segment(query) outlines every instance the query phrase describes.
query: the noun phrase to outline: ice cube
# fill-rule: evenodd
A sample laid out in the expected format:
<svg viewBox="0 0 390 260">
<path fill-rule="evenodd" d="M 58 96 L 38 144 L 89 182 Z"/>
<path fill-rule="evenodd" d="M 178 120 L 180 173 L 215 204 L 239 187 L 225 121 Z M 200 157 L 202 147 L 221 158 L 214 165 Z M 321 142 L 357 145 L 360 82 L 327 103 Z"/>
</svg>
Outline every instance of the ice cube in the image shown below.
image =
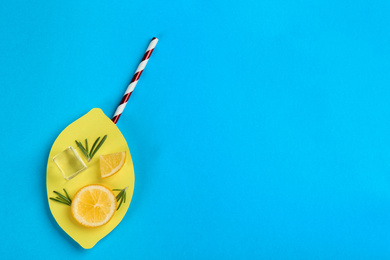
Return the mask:
<svg viewBox="0 0 390 260">
<path fill-rule="evenodd" d="M 69 180 L 73 178 L 86 169 L 87 167 L 76 151 L 72 146 L 69 146 L 69 147 L 60 153 L 54 156 L 53 159 L 54 163 L 56 164 L 63 176 L 66 180 Z"/>
</svg>

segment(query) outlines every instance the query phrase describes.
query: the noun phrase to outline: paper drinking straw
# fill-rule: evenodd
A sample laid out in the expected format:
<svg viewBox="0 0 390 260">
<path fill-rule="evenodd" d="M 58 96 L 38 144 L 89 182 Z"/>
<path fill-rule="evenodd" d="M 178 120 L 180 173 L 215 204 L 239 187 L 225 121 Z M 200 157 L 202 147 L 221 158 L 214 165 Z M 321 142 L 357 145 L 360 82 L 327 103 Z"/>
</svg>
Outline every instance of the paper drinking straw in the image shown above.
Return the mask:
<svg viewBox="0 0 390 260">
<path fill-rule="evenodd" d="M 137 69 L 119 105 L 116 110 L 112 119 L 112 121 L 116 124 L 118 121 L 136 85 L 142 73 L 145 68 L 148 61 L 158 41 L 158 39 L 154 37 L 153 37 L 140 63 L 139 64 Z"/>
</svg>

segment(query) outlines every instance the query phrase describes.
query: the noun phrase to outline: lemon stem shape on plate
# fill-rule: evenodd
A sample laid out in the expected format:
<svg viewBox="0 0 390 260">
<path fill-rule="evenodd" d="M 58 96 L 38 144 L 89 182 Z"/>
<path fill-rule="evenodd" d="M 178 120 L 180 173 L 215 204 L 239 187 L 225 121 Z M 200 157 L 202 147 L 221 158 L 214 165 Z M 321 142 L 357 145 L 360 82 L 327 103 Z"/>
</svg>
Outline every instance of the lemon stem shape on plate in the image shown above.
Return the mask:
<svg viewBox="0 0 390 260">
<path fill-rule="evenodd" d="M 118 172 L 123 166 L 125 162 L 126 158 L 126 152 L 120 152 L 118 153 L 114 153 L 100 156 L 100 168 L 101 176 L 102 178 L 106 178 L 111 176 Z"/>
<path fill-rule="evenodd" d="M 72 214 L 76 221 L 83 225 L 87 227 L 98 227 L 103 225 L 109 222 L 113 216 L 116 210 L 117 206 L 117 201 L 115 196 L 111 190 L 103 185 L 97 184 L 92 184 L 84 187 L 79 190 L 74 197 L 72 202 L 71 207 Z"/>
</svg>

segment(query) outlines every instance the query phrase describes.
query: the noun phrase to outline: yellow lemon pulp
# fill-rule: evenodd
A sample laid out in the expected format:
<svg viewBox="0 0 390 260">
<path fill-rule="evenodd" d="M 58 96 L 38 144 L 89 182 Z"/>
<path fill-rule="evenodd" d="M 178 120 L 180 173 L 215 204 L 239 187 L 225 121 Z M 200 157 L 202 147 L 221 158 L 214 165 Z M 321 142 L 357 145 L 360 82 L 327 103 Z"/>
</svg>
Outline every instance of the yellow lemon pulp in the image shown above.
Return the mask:
<svg viewBox="0 0 390 260">
<path fill-rule="evenodd" d="M 72 202 L 71 207 L 72 214 L 76 221 L 83 225 L 87 227 L 98 227 L 103 225 L 110 221 L 114 214 L 116 210 L 117 205 L 116 198 L 112 191 L 108 188 L 102 185 L 96 184 L 92 184 L 84 187 L 79 190 L 74 197 Z"/>
<path fill-rule="evenodd" d="M 100 156 L 100 168 L 101 176 L 102 178 L 106 178 L 113 175 L 119 171 L 121 169 L 125 162 L 126 157 L 126 153 L 124 152 L 120 152 L 118 153 L 114 153 Z"/>
</svg>

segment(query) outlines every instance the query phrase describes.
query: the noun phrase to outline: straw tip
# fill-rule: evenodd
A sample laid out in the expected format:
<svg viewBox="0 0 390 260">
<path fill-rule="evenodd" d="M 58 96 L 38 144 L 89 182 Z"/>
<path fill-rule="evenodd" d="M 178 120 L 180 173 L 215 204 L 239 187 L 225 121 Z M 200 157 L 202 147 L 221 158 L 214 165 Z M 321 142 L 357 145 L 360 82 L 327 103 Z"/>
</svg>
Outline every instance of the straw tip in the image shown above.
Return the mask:
<svg viewBox="0 0 390 260">
<path fill-rule="evenodd" d="M 152 40 L 157 40 L 158 42 L 158 38 L 154 37 L 153 36 Z"/>
</svg>

